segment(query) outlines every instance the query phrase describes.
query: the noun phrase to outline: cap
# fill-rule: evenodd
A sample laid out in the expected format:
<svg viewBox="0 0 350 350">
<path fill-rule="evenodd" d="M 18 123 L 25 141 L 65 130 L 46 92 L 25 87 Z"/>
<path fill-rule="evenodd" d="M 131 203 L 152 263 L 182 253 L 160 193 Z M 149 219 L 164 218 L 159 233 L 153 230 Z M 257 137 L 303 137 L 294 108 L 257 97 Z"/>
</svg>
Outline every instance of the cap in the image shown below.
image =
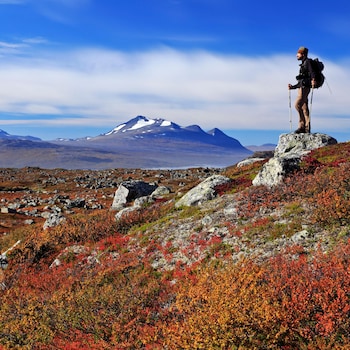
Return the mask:
<svg viewBox="0 0 350 350">
<path fill-rule="evenodd" d="M 308 49 L 305 47 L 301 46 L 300 48 L 299 46 L 298 53 L 301 53 L 307 55 L 308 53 Z"/>
</svg>

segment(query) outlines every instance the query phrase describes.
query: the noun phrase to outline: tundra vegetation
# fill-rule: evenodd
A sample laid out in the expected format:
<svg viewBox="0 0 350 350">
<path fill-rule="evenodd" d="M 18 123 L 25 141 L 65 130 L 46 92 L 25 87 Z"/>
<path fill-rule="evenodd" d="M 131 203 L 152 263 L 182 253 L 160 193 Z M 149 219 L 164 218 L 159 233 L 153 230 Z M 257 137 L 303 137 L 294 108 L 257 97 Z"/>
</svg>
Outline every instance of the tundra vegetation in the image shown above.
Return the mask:
<svg viewBox="0 0 350 350">
<path fill-rule="evenodd" d="M 287 349 L 350 349 L 350 142 L 315 149 L 303 159 L 300 168 L 275 187 L 252 186 L 252 180 L 265 161 L 239 167 L 233 166 L 219 171 L 232 181 L 217 188 L 218 197 L 197 207 L 175 208 L 175 202 L 185 193 L 213 170 L 195 169 L 177 171 L 90 171 L 46 170 L 35 168 L 1 169 L 1 185 L 2 205 L 21 201 L 25 197 L 37 202 L 35 209 L 39 212 L 46 210 L 45 200 L 53 199 L 62 204 L 62 196 L 84 197 L 87 203 L 98 203 L 98 206 L 87 205 L 70 210 L 65 221 L 54 227 L 43 229 L 43 217 L 37 216 L 30 225 L 22 223 L 29 208 L 1 214 L 1 233 L 0 246 L 2 253 L 20 239 L 20 244 L 7 253 L 8 267 L 1 271 L 0 314 L 0 349 Z M 157 181 L 173 189 L 170 194 L 127 214 L 117 221 L 110 208 L 118 181 L 131 178 Z"/>
</svg>

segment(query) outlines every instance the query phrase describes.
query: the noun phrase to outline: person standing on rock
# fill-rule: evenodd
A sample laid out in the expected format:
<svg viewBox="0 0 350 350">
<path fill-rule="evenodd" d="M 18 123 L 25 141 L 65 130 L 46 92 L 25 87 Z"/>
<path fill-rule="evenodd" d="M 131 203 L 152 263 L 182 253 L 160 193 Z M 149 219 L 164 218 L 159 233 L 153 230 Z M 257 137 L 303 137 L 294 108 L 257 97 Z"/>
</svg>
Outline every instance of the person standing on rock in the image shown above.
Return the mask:
<svg viewBox="0 0 350 350">
<path fill-rule="evenodd" d="M 299 125 L 297 130 L 295 130 L 295 133 L 310 133 L 311 129 L 310 120 L 310 116 L 308 104 L 308 98 L 311 88 L 315 88 L 314 87 L 316 83 L 315 78 L 315 73 L 312 68 L 312 66 L 308 57 L 308 49 L 305 47 L 300 47 L 297 52 L 296 56 L 297 60 L 301 61 L 299 75 L 295 78 L 299 81 L 296 85 L 288 84 L 288 89 L 298 89 L 298 95 L 295 103 L 295 107 L 299 114 Z"/>
</svg>

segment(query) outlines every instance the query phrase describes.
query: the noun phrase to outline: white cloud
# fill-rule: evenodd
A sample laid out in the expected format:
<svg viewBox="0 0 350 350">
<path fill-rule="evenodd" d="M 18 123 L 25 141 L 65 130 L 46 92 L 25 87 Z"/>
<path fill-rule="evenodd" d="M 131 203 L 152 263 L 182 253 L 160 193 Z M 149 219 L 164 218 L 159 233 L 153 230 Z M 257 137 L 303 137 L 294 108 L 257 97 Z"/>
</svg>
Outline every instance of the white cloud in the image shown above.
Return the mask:
<svg viewBox="0 0 350 350">
<path fill-rule="evenodd" d="M 30 45 L 44 44 L 48 43 L 48 40 L 42 37 L 33 37 L 31 38 L 27 38 L 23 39 L 23 43 Z"/>
<path fill-rule="evenodd" d="M 205 128 L 218 127 L 222 129 L 249 129 L 280 130 L 289 128 L 289 116 L 287 83 L 294 83 L 298 70 L 298 62 L 292 57 L 283 55 L 266 57 L 251 57 L 215 54 L 203 51 L 193 52 L 182 52 L 164 48 L 152 51 L 127 53 L 110 50 L 88 49 L 57 53 L 22 59 L 0 61 L 0 73 L 2 81 L 0 88 L 0 114 L 24 114 L 16 121 L 14 116 L 11 124 L 22 123 L 25 116 L 28 122 L 38 120 L 38 116 L 51 115 L 56 117 L 39 118 L 41 124 L 78 125 L 82 123 L 98 127 L 104 125 L 109 129 L 135 115 L 141 114 L 151 117 L 162 117 L 182 125 L 198 124 Z M 349 115 L 350 105 L 347 86 L 350 76 L 349 62 L 337 63 L 325 60 L 327 81 L 333 93 L 326 86 L 314 92 L 312 111 L 316 125 L 327 130 L 349 131 L 349 119 L 343 117 Z M 292 91 L 294 126 L 297 118 L 294 106 L 296 91 Z"/>
<path fill-rule="evenodd" d="M 15 49 L 24 47 L 24 45 L 19 43 L 12 43 L 0 41 L 0 48 L 11 49 Z"/>
<path fill-rule="evenodd" d="M 30 50 L 35 46 L 41 45 L 43 44 L 47 44 L 48 42 L 45 38 L 41 37 L 34 37 L 32 38 L 25 38 L 19 41 L 14 42 L 10 42 L 0 41 L 0 57 L 4 57 L 7 61 L 16 59 L 17 56 L 22 56 L 29 53 Z"/>
</svg>

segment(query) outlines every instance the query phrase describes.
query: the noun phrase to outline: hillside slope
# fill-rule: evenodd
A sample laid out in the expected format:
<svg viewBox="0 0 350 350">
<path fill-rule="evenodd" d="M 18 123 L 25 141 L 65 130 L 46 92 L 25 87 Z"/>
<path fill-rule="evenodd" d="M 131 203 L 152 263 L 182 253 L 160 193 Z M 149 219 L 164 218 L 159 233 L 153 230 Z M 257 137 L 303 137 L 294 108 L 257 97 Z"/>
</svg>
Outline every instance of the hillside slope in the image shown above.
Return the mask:
<svg viewBox="0 0 350 350">
<path fill-rule="evenodd" d="M 252 181 L 265 161 L 240 167 L 234 166 L 223 169 L 195 169 L 160 171 L 132 170 L 87 171 L 47 170 L 35 168 L 1 170 L 2 206 L 15 208 L 15 212 L 1 214 L 3 228 L 7 234 L 1 237 L 1 252 L 22 241 L 7 254 L 8 268 L 2 271 L 2 293 L 0 299 L 0 343 L 5 348 L 21 347 L 25 349 L 56 348 L 60 349 L 88 347 L 94 349 L 191 349 L 195 348 L 252 349 L 340 349 L 350 347 L 350 280 L 349 275 L 350 237 L 350 185 L 348 176 L 350 168 L 350 143 L 342 143 L 312 151 L 303 160 L 298 171 L 291 174 L 280 184 L 272 188 L 252 185 Z M 116 221 L 110 208 L 116 188 L 123 180 L 140 179 L 168 187 L 172 190 Z M 213 174 L 229 177 L 232 181 L 216 188 L 217 197 L 198 206 L 175 208 L 176 201 L 190 189 Z M 66 218 L 59 225 L 44 230 L 42 213 L 48 210 L 59 208 Z M 17 223 L 23 218 L 34 218 L 30 226 Z"/>
</svg>

